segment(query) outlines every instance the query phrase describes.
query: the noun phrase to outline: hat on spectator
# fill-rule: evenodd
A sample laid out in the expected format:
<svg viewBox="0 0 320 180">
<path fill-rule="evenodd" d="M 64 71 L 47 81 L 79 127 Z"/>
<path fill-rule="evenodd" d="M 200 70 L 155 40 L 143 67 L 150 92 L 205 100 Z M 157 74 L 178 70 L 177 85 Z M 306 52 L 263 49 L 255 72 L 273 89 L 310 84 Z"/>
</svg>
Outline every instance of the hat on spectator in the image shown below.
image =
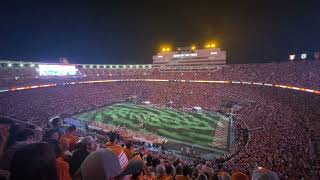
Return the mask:
<svg viewBox="0 0 320 180">
<path fill-rule="evenodd" d="M 94 141 L 94 140 L 91 136 L 87 136 L 83 138 L 80 140 L 80 143 L 84 145 L 88 145 Z"/>
<path fill-rule="evenodd" d="M 279 180 L 279 178 L 277 174 L 276 173 L 265 168 L 259 168 L 254 170 L 252 176 L 252 180 Z"/>
<path fill-rule="evenodd" d="M 135 174 L 142 171 L 143 167 L 143 161 L 137 160 L 133 160 L 129 162 L 127 158 L 122 149 L 118 148 L 111 149 L 107 148 L 101 148 L 90 154 L 88 156 L 84 161 L 76 174 L 75 179 L 79 178 L 83 180 L 87 180 L 91 179 L 100 180 L 110 179 L 119 176 L 123 176 L 131 174 Z"/>
<path fill-rule="evenodd" d="M 233 174 L 232 172 L 231 180 L 249 180 L 249 177 L 245 174 L 241 172 L 234 172 Z"/>
</svg>

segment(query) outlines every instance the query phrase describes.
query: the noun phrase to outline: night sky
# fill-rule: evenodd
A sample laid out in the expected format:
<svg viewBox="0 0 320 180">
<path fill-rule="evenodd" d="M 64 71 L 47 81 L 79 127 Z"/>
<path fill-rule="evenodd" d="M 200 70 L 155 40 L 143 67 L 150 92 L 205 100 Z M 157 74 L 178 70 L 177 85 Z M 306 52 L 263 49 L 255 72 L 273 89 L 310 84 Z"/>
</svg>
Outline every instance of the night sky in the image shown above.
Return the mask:
<svg viewBox="0 0 320 180">
<path fill-rule="evenodd" d="M 320 50 L 320 1 L 311 1 L 305 0 L 293 1 L 273 0 L 239 1 L 227 2 L 223 0 L 215 1 L 159 0 L 161 1 L 152 0 L 138 1 L 140 0 L 88 1 L 62 1 L 0 0 L 0 59 L 53 62 L 57 62 L 59 57 L 67 57 L 73 63 L 99 63 L 103 64 L 142 63 L 152 63 L 152 57 L 159 49 L 160 45 L 168 43 L 175 47 L 180 46 L 188 46 L 194 43 L 202 47 L 207 40 L 215 40 L 221 48 L 227 50 L 227 63 L 268 62 L 273 61 L 286 60 L 290 53 L 312 52 Z"/>
</svg>

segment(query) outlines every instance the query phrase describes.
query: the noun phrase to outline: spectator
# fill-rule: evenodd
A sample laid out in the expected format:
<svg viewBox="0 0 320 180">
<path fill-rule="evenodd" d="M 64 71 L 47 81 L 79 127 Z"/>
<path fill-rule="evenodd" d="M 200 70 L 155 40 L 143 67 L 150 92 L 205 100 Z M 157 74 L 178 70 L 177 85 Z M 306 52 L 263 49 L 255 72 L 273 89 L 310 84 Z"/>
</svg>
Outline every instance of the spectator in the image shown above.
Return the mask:
<svg viewBox="0 0 320 180">
<path fill-rule="evenodd" d="M 62 147 L 61 143 L 58 140 L 52 139 L 47 140 L 47 141 L 50 146 L 54 151 L 56 159 L 56 163 L 59 180 L 71 180 L 71 178 L 69 172 L 69 164 L 63 160 L 62 156 L 63 154 Z"/>
<path fill-rule="evenodd" d="M 9 131 L 11 126 L 14 122 L 10 119 L 2 117 L 0 117 L 0 158 L 2 154 L 8 139 L 9 135 Z"/>
<path fill-rule="evenodd" d="M 182 174 L 179 173 L 179 175 L 176 175 L 176 180 L 187 180 L 191 179 L 191 170 L 189 166 L 188 165 L 184 165 L 182 168 Z"/>
<path fill-rule="evenodd" d="M 77 137 L 74 135 L 76 131 L 76 126 L 72 125 L 68 127 L 66 133 L 63 135 L 62 135 L 61 139 L 64 139 L 67 143 L 68 141 L 69 149 L 70 152 L 73 151 L 75 145 L 78 141 L 79 140 L 78 137 Z"/>
<path fill-rule="evenodd" d="M 63 125 L 62 121 L 59 117 L 55 117 L 57 118 L 52 119 L 51 123 L 53 127 L 53 129 L 56 129 L 57 130 L 59 134 L 59 139 L 63 134 L 64 136 L 65 131 L 63 127 Z"/>
<path fill-rule="evenodd" d="M 231 178 L 231 180 L 249 180 L 249 177 L 245 174 L 241 172 L 233 172 Z"/>
<path fill-rule="evenodd" d="M 14 144 L 11 146 L 9 148 L 6 152 L 2 154 L 0 161 L 0 169 L 8 170 L 10 168 L 10 164 L 13 157 L 16 151 L 20 148 L 28 144 L 29 144 L 33 143 L 34 135 L 34 134 L 33 130 L 25 128 L 26 129 L 19 129 L 18 131 L 13 138 Z"/>
<path fill-rule="evenodd" d="M 128 141 L 125 145 L 124 151 L 128 159 L 131 159 L 133 154 L 134 154 L 134 146 L 132 142 L 130 141 Z"/>
<path fill-rule="evenodd" d="M 207 180 L 208 179 L 206 175 L 204 173 L 200 173 L 202 174 L 199 174 L 197 180 Z"/>
<path fill-rule="evenodd" d="M 116 136 L 114 134 L 110 134 L 109 138 L 109 142 L 106 144 L 106 147 L 114 146 L 117 145 L 116 140 Z"/>
<path fill-rule="evenodd" d="M 174 175 L 175 177 L 175 171 L 174 173 L 175 170 L 173 166 L 169 163 L 165 163 L 165 167 L 166 175 L 167 176 L 166 180 L 173 180 Z"/>
<path fill-rule="evenodd" d="M 96 180 L 104 180 L 113 178 L 118 179 L 128 178 L 127 175 L 138 174 L 142 171 L 143 167 L 143 161 L 135 160 L 128 161 L 123 151 L 124 150 L 116 149 L 103 148 L 97 150 L 93 152 L 86 158 L 77 172 L 74 179 L 89 180 L 95 179 Z"/>
<path fill-rule="evenodd" d="M 279 178 L 276 173 L 273 172 L 265 168 L 257 168 L 259 169 L 255 169 L 252 174 L 252 180 L 279 180 Z"/>
<path fill-rule="evenodd" d="M 89 154 L 95 150 L 95 144 L 94 139 L 90 136 L 86 136 L 88 137 L 85 137 L 80 141 L 79 146 L 73 153 L 70 162 L 70 173 L 72 177 L 80 167 L 82 163 Z"/>
<path fill-rule="evenodd" d="M 31 179 L 44 180 L 59 180 L 58 176 L 55 161 L 55 154 L 47 143 L 37 143 L 33 144 L 30 144 L 18 149 L 13 157 L 10 169 L 11 174 L 10 176 L 10 180 L 20 180 L 24 179 L 27 180 Z"/>
<path fill-rule="evenodd" d="M 156 180 L 166 180 L 167 176 L 166 174 L 166 170 L 164 166 L 162 165 L 158 165 L 156 169 Z"/>
<path fill-rule="evenodd" d="M 59 131 L 56 129 L 50 129 L 47 131 L 46 132 L 43 139 L 46 140 L 52 139 L 59 140 L 60 136 L 59 135 Z"/>
</svg>

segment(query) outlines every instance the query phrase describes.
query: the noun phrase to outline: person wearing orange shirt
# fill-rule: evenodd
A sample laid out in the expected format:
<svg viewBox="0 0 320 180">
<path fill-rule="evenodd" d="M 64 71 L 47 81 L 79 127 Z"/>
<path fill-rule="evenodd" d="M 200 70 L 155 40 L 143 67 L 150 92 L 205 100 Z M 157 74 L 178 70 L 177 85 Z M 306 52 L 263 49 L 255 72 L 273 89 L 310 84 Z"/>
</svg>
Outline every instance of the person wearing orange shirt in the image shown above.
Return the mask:
<svg viewBox="0 0 320 180">
<path fill-rule="evenodd" d="M 172 176 L 167 176 L 165 166 L 161 165 L 158 165 L 156 169 L 157 174 L 156 176 L 156 180 L 167 180 L 172 179 Z"/>
<path fill-rule="evenodd" d="M 124 151 L 124 152 L 126 155 L 128 159 L 132 159 L 131 158 L 134 153 L 134 146 L 131 141 L 128 141 L 125 146 Z"/>
<path fill-rule="evenodd" d="M 78 137 L 74 135 L 76 131 L 76 126 L 72 125 L 70 126 L 69 126 L 66 132 L 61 138 L 62 139 L 66 141 L 67 143 L 68 141 L 69 146 L 69 150 L 70 152 L 74 150 L 74 147 L 79 140 L 79 138 Z"/>
<path fill-rule="evenodd" d="M 116 136 L 114 134 L 110 134 L 112 135 L 109 135 L 109 141 L 110 142 L 106 143 L 105 147 L 109 147 L 117 145 L 116 140 Z"/>
<path fill-rule="evenodd" d="M 188 165 L 184 165 L 182 168 L 182 174 L 177 175 L 179 174 L 177 174 L 175 178 L 177 180 L 189 180 L 193 178 L 190 178 L 191 172 L 191 170 L 189 166 Z"/>
<path fill-rule="evenodd" d="M 55 153 L 56 157 L 56 166 L 58 174 L 59 180 L 71 180 L 71 177 L 69 173 L 69 164 L 65 161 L 63 160 L 62 155 L 63 154 L 62 150 L 62 146 L 60 142 L 58 140 L 50 139 L 51 140 L 47 140 L 47 142 L 51 148 L 52 148 Z"/>
</svg>

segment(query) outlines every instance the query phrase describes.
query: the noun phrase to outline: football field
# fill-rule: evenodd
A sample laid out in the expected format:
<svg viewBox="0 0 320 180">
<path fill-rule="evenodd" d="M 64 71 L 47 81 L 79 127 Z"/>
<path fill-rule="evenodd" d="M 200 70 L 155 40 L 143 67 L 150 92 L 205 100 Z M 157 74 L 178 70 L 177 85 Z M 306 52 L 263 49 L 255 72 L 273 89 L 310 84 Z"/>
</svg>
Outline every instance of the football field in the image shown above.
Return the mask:
<svg viewBox="0 0 320 180">
<path fill-rule="evenodd" d="M 155 133 L 168 139 L 169 141 L 195 145 L 205 147 L 211 147 L 209 146 L 214 140 L 215 136 L 215 132 L 220 121 L 226 121 L 226 117 L 220 114 L 214 112 L 210 113 L 199 113 L 183 112 L 164 108 L 160 108 L 144 105 L 139 105 L 128 103 L 117 103 L 112 105 L 86 112 L 78 114 L 74 117 L 78 119 L 86 121 L 95 121 L 108 124 L 124 126 L 135 131 L 146 131 Z"/>
</svg>

